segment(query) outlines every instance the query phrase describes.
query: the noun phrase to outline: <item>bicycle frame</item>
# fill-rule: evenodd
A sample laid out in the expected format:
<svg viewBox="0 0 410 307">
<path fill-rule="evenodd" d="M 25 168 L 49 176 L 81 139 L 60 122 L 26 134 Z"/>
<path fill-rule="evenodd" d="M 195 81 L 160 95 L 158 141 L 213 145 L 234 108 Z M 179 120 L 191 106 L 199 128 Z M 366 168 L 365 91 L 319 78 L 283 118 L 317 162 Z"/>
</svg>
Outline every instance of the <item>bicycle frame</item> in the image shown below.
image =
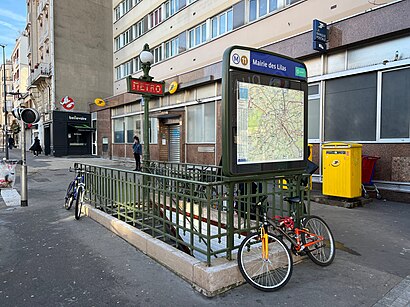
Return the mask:
<svg viewBox="0 0 410 307">
<path fill-rule="evenodd" d="M 324 241 L 324 237 L 318 235 L 310 232 L 306 229 L 294 228 L 292 234 L 294 234 L 294 239 L 288 232 L 284 230 L 273 222 L 269 220 L 265 221 L 276 230 L 286 237 L 286 238 L 295 248 L 296 252 L 302 251 L 306 248 L 321 242 Z M 301 235 L 302 233 L 306 234 L 309 238 L 316 238 L 318 239 L 304 244 L 303 244 L 301 240 Z"/>
</svg>

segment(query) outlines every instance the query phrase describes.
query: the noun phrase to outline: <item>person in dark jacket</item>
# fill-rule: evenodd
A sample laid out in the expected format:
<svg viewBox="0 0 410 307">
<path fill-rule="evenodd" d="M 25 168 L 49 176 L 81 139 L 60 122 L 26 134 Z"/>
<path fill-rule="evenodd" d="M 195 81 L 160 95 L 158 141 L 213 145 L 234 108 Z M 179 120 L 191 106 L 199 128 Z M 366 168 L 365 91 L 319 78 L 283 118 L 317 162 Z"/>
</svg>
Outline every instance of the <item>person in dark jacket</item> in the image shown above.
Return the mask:
<svg viewBox="0 0 410 307">
<path fill-rule="evenodd" d="M 32 145 L 29 149 L 29 150 L 34 152 L 32 153 L 36 156 L 37 156 L 42 152 L 42 148 L 40 144 L 40 141 L 37 136 L 36 136 L 34 140 L 34 143 Z"/>
<path fill-rule="evenodd" d="M 11 136 L 10 135 L 8 139 L 8 143 L 9 149 L 11 149 L 15 147 L 15 141 L 13 137 Z"/>
<path fill-rule="evenodd" d="M 140 171 L 141 169 L 141 161 L 142 147 L 140 143 L 139 138 L 136 136 L 134 136 L 134 142 L 132 146 L 133 148 L 133 152 L 136 163 L 136 169 L 135 167 L 134 171 Z"/>
</svg>

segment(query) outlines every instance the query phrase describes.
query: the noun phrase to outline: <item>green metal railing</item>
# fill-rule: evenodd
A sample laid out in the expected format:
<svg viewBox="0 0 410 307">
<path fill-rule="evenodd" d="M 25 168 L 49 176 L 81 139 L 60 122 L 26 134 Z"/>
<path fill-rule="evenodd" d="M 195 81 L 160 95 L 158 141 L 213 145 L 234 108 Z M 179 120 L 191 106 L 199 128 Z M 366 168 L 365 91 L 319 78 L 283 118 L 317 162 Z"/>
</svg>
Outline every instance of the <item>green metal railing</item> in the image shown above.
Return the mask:
<svg viewBox="0 0 410 307">
<path fill-rule="evenodd" d="M 203 261 L 210 265 L 216 257 L 225 257 L 230 259 L 245 235 L 259 227 L 259 210 L 254 204 L 266 196 L 270 215 L 289 216 L 290 208 L 284 197 L 300 195 L 304 197 L 309 192 L 301 182 L 305 175 L 296 175 L 275 177 L 259 176 L 232 178 L 223 177 L 220 167 L 215 166 L 172 163 L 152 161 L 144 173 L 80 163 L 75 163 L 75 168 L 84 171 L 88 202 L 97 208 Z M 302 208 L 298 208 L 297 217 L 303 216 Z M 306 204 L 308 213 L 310 209 L 309 196 Z"/>
</svg>

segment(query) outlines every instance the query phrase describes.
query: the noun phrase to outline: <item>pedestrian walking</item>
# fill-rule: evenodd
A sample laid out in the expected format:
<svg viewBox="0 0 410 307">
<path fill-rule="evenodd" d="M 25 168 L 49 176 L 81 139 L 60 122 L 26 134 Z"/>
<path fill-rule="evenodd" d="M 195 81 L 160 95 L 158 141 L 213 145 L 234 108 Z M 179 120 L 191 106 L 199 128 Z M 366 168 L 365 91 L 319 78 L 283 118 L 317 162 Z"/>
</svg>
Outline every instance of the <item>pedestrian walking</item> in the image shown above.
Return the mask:
<svg viewBox="0 0 410 307">
<path fill-rule="evenodd" d="M 31 151 L 32 151 L 35 156 L 37 156 L 42 153 L 42 148 L 40 144 L 40 141 L 37 136 L 36 136 L 34 140 L 34 142 L 29 149 Z"/>
<path fill-rule="evenodd" d="M 136 169 L 135 167 L 134 171 L 140 171 L 141 169 L 141 161 L 142 147 L 140 143 L 139 138 L 136 136 L 134 136 L 134 142 L 132 146 L 133 150 L 133 152 L 136 164 Z"/>
<path fill-rule="evenodd" d="M 15 148 L 14 147 L 15 145 L 15 141 L 13 137 L 11 136 L 10 135 L 8 139 L 8 143 L 9 149 Z"/>
</svg>

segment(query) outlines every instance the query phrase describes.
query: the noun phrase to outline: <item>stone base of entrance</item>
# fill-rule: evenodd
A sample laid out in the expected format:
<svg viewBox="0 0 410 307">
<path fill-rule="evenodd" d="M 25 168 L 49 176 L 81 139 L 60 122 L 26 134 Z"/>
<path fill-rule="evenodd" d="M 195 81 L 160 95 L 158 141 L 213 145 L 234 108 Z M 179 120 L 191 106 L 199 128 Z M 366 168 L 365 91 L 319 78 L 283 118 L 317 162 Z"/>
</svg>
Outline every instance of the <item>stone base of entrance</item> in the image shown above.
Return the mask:
<svg viewBox="0 0 410 307">
<path fill-rule="evenodd" d="M 241 274 L 237 265 L 237 261 L 229 261 L 223 257 L 212 261 L 212 266 L 208 267 L 204 262 L 200 261 L 145 233 L 128 224 L 113 217 L 89 205 L 83 207 L 83 213 L 108 229 L 134 246 L 147 255 L 163 265 L 187 281 L 197 290 L 206 296 L 211 297 L 226 291 L 245 282 Z"/>
</svg>

